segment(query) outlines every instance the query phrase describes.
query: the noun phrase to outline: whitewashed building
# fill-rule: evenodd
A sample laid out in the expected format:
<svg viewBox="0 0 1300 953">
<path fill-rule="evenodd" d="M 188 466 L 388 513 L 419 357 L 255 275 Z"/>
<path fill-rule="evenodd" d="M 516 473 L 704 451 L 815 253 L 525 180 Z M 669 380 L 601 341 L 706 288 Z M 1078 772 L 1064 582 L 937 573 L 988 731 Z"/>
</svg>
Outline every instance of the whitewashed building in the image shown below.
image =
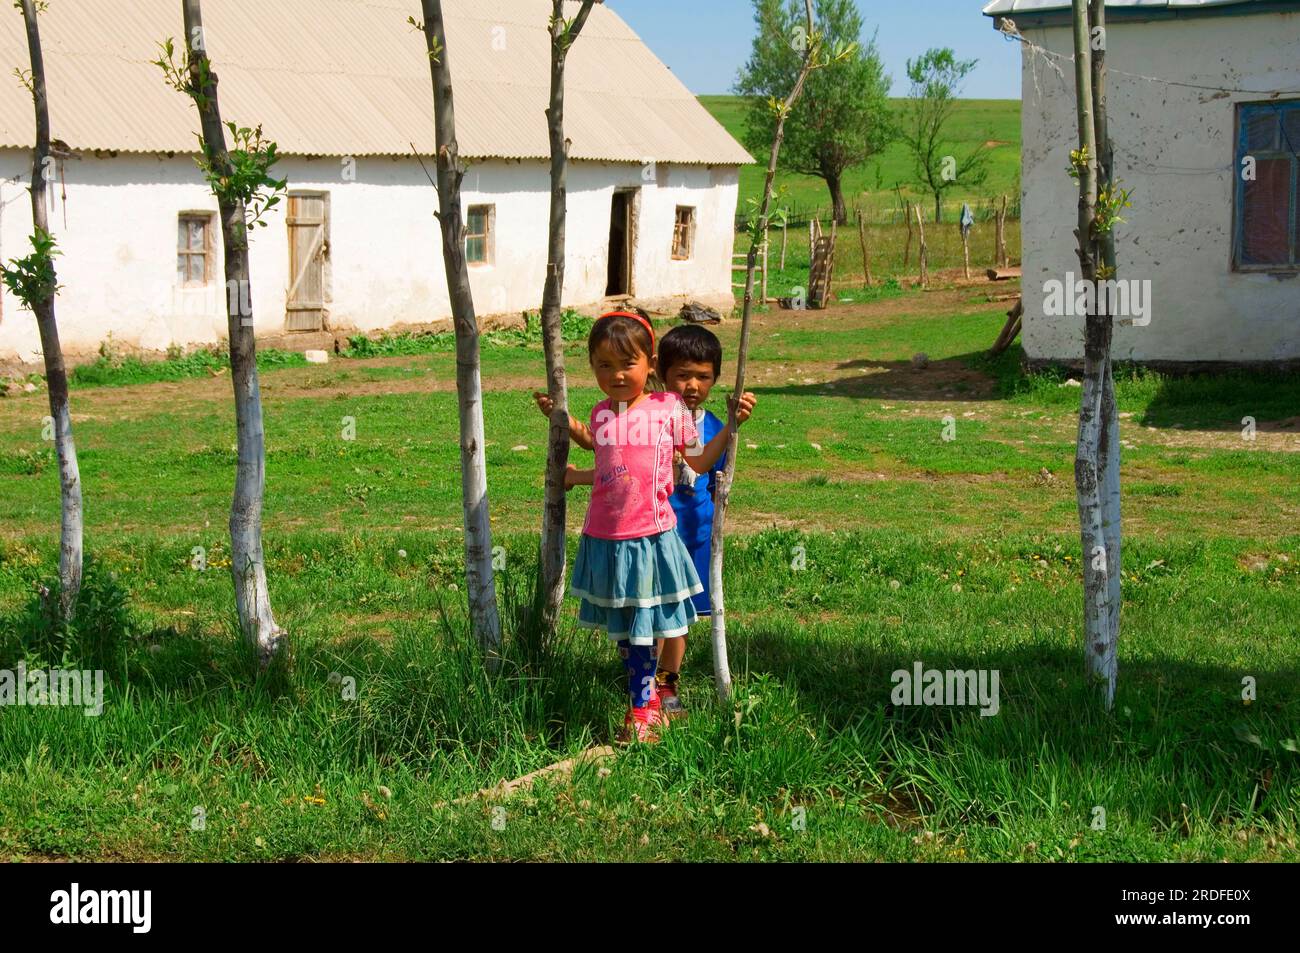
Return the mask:
<svg viewBox="0 0 1300 953">
<path fill-rule="evenodd" d="M 1146 313 L 1115 329 L 1113 355 L 1118 359 L 1173 366 L 1284 365 L 1300 361 L 1300 202 L 1296 184 L 1300 159 L 1300 0 L 1113 0 L 1107 3 L 1108 115 L 1118 181 L 1132 192 L 1132 205 L 1116 229 L 1119 279 L 1150 282 Z M 1022 46 L 1022 137 L 1023 346 L 1030 363 L 1081 361 L 1084 318 L 1055 312 L 1054 283 L 1080 271 L 1076 255 L 1077 183 L 1067 173 L 1077 134 L 1070 3 L 1065 0 L 995 0 L 983 9 L 996 25 L 1006 16 L 1039 51 Z"/>
<path fill-rule="evenodd" d="M 431 324 L 451 315 L 436 220 L 437 195 L 416 153 L 433 174 L 434 137 L 432 91 L 422 35 L 405 21 L 420 5 L 405 0 L 205 0 L 205 43 L 217 74 L 223 119 L 262 128 L 284 156 L 273 171 L 288 180 L 289 199 L 268 213 L 251 246 L 253 313 L 259 336 L 292 346 L 331 333 Z M 54 4 L 40 17 L 53 136 L 71 155 L 52 166 L 50 223 L 60 249 L 57 312 L 64 348 L 71 355 L 92 353 L 110 334 L 118 347 L 153 351 L 219 341 L 227 328 L 217 206 L 194 162 L 199 124 L 193 104 L 166 84 L 158 66 L 159 42 L 183 36 L 180 0 L 80 0 Z M 691 297 L 727 310 L 734 304 L 731 270 L 739 165 L 754 161 L 612 10 L 597 5 L 568 59 L 565 119 L 570 148 L 565 305 L 594 308 L 619 295 L 664 308 Z M 471 165 L 462 185 L 472 286 L 479 316 L 511 316 L 539 307 L 544 282 L 549 204 L 549 147 L 544 110 L 548 100 L 550 0 L 444 0 L 461 152 Z M 15 259 L 29 252 L 32 109 L 27 91 L 13 78 L 0 84 L 0 259 Z M 40 360 L 36 321 L 7 291 L 0 300 L 0 362 Z M 0 67 L 29 66 L 20 13 L 0 12 Z"/>
</svg>

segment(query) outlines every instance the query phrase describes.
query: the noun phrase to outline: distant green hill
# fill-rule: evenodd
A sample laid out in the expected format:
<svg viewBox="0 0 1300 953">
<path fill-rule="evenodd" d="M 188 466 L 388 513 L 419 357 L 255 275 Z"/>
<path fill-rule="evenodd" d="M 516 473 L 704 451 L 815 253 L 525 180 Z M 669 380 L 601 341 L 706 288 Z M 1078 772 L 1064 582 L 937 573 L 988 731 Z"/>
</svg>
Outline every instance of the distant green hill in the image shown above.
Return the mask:
<svg viewBox="0 0 1300 953">
<path fill-rule="evenodd" d="M 1017 100 L 959 100 L 949 127 L 957 149 L 963 152 L 980 143 L 992 143 L 989 174 L 985 184 L 969 191 L 957 186 L 945 196 L 945 205 L 957 210 L 964 200 L 977 207 L 1007 193 L 1012 204 L 1017 202 L 1021 138 L 1020 132 L 1021 102 Z M 894 143 L 879 156 L 846 174 L 845 198 L 850 207 L 857 201 L 866 209 L 881 211 L 897 204 L 894 186 L 901 185 L 904 194 L 914 199 L 924 194 L 913 185 L 912 163 L 901 143 Z M 831 196 L 822 179 L 778 173 L 777 184 L 788 186 L 788 201 L 796 212 L 820 206 L 828 216 Z M 699 100 L 738 141 L 742 142 L 747 104 L 740 96 L 700 96 Z M 756 155 L 757 164 L 740 168 L 740 206 L 743 210 L 747 198 L 760 194 L 766 169 L 767 154 Z M 901 110 L 907 100 L 894 99 L 894 106 Z M 931 199 L 928 218 L 933 216 Z"/>
</svg>

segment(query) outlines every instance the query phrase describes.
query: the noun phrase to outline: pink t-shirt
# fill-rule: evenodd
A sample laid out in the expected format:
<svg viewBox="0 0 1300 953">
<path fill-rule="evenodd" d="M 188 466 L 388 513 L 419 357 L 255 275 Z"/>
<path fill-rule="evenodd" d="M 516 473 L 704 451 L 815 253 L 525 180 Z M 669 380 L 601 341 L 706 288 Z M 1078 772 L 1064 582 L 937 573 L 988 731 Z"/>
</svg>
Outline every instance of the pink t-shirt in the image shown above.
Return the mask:
<svg viewBox="0 0 1300 953">
<path fill-rule="evenodd" d="M 607 397 L 593 408 L 590 421 L 595 447 L 595 481 L 582 533 L 602 539 L 627 539 L 651 536 L 674 529 L 677 518 L 668 500 L 673 490 L 673 454 L 698 442 L 698 432 L 692 415 L 677 393 L 654 391 L 620 414 Z"/>
</svg>

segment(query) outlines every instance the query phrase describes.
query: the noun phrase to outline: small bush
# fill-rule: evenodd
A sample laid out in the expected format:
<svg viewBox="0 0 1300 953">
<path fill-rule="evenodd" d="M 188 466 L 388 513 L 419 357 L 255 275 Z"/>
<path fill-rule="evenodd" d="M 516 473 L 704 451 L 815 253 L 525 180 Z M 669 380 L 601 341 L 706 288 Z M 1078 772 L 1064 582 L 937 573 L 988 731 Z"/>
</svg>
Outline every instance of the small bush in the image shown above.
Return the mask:
<svg viewBox="0 0 1300 953">
<path fill-rule="evenodd" d="M 71 620 L 65 621 L 60 610 L 61 585 L 56 576 L 49 584 L 40 584 L 24 609 L 4 624 L 0 642 L 0 654 L 6 667 L 23 658 L 28 668 L 54 666 L 102 669 L 112 674 L 122 670 L 125 648 L 138 629 L 129 605 L 127 591 L 112 573 L 91 556 L 86 556 L 82 583 Z"/>
</svg>

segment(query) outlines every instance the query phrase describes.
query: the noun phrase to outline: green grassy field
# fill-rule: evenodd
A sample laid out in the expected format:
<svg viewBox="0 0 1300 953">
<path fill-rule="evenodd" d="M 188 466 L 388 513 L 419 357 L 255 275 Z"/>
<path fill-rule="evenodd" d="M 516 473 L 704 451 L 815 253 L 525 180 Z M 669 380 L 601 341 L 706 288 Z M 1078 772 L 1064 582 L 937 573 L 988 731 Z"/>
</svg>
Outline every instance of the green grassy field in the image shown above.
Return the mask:
<svg viewBox="0 0 1300 953">
<path fill-rule="evenodd" d="M 1018 203 L 1021 133 L 1019 100 L 981 100 L 967 99 L 958 101 L 948 130 L 956 155 L 964 155 L 980 144 L 989 144 L 988 178 L 984 184 L 967 190 L 958 185 L 945 195 L 945 221 L 954 221 L 962 202 L 968 202 L 976 209 L 1007 193 L 1012 204 Z M 896 142 L 863 166 L 846 173 L 844 184 L 846 205 L 860 205 L 871 221 L 880 222 L 898 203 L 894 191 L 896 184 L 910 200 L 923 200 L 923 207 L 933 215 L 933 201 L 916 188 L 912 161 L 901 143 Z M 823 180 L 813 177 L 779 173 L 775 184 L 787 188 L 786 204 L 800 215 L 812 209 L 821 209 L 823 218 L 829 217 L 830 194 Z M 700 101 L 742 145 L 747 106 L 742 98 L 734 96 L 700 96 Z M 746 208 L 746 200 L 761 195 L 768 156 L 756 156 L 757 164 L 740 167 L 740 210 Z M 907 101 L 895 98 L 892 105 L 900 112 Z"/>
<path fill-rule="evenodd" d="M 692 634 L 683 682 L 690 719 L 653 745 L 513 796 L 452 801 L 608 740 L 621 718 L 618 660 L 606 643 L 574 628 L 571 602 L 556 644 L 538 650 L 519 621 L 535 564 L 546 425 L 528 396 L 543 378 L 541 349 L 527 340 L 490 342 L 483 355 L 489 476 L 508 658 L 499 676 L 485 675 L 464 632 L 453 354 L 444 350 L 336 360 L 326 367 L 272 366 L 262 375 L 268 448 L 266 539 L 274 610 L 295 641 L 293 670 L 256 682 L 234 636 L 226 525 L 233 474 L 233 418 L 226 376 L 116 385 L 108 372 L 72 390 L 85 493 L 88 547 L 117 582 L 96 575 L 96 591 L 130 593 L 101 717 L 59 708 L 0 708 L 0 856 L 141 859 L 1295 860 L 1300 779 L 1300 654 L 1294 623 L 1300 603 L 1300 455 L 1292 422 L 1300 378 L 1173 379 L 1124 369 L 1119 376 L 1125 495 L 1124 610 L 1117 706 L 1107 715 L 1082 675 L 1078 531 L 1071 472 L 1078 391 L 1058 376 L 1022 377 L 1014 353 L 995 363 L 983 359 L 1005 309 L 961 288 L 924 294 L 903 288 L 817 313 L 768 311 L 756 315 L 749 370 L 759 409 L 744 431 L 727 548 L 727 607 L 737 694 L 731 707 L 713 699 L 706 631 Z M 0 669 L 33 652 L 32 592 L 57 558 L 57 469 L 41 434 L 44 394 L 0 400 Z M 924 667 L 999 672 L 1000 710 L 894 704 L 892 672 Z M 596 398 L 578 340 L 568 350 L 575 411 L 585 412 Z M 587 490 L 570 494 L 570 527 L 578 527 Z M 1245 414 L 1261 422 L 1253 443 L 1238 433 Z M 731 321 L 717 330 L 731 356 L 738 328 Z M 1242 700 L 1245 677 L 1256 680 L 1258 698 Z"/>
</svg>

